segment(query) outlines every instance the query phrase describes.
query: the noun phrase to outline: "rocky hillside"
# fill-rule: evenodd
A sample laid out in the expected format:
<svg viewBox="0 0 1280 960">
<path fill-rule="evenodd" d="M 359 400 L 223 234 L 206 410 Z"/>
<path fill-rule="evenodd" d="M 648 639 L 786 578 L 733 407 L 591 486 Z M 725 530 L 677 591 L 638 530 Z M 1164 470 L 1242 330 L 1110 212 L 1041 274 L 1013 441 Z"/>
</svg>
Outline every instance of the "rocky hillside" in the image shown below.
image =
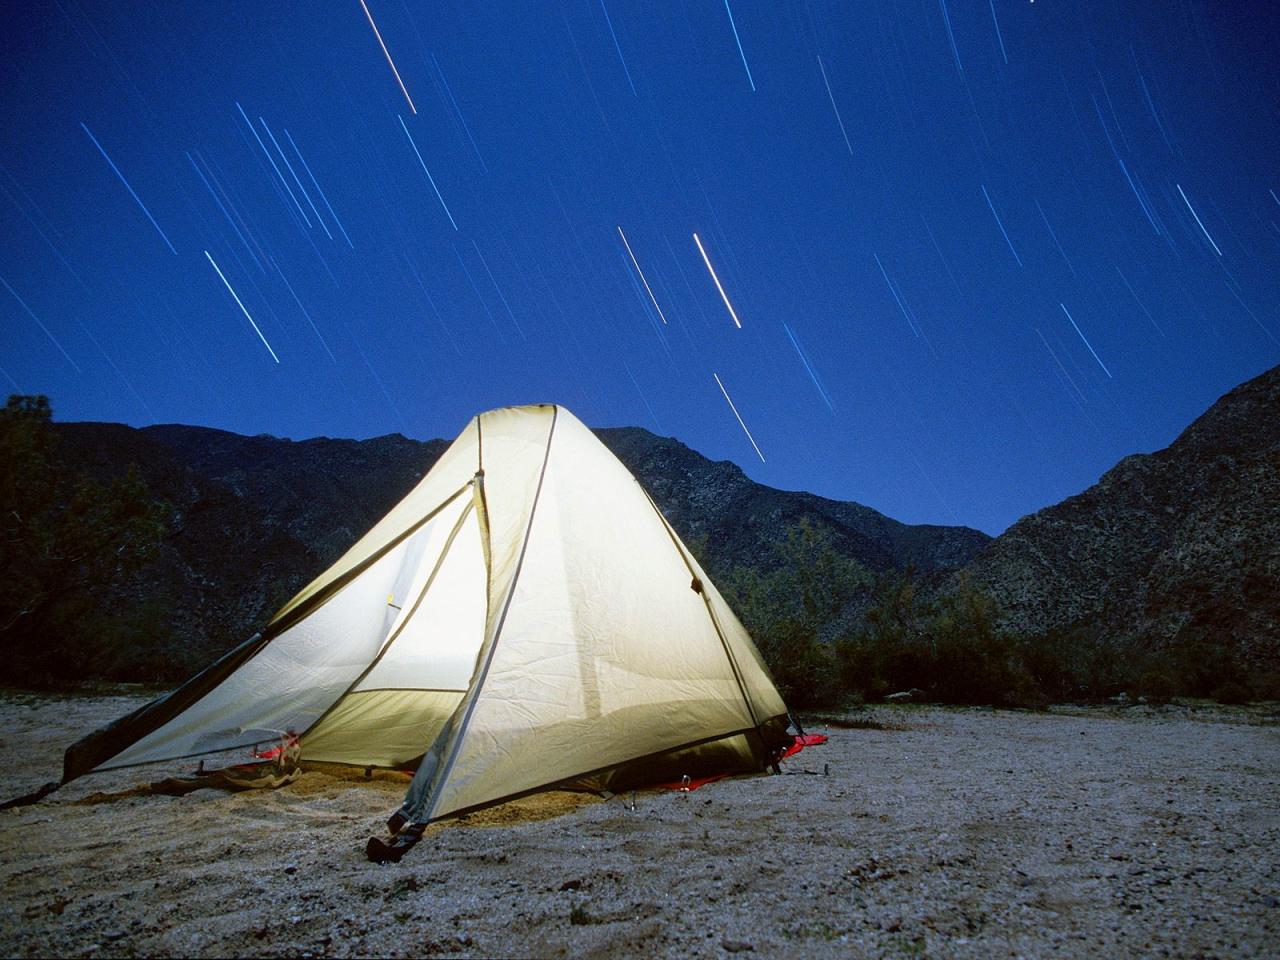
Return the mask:
<svg viewBox="0 0 1280 960">
<path fill-rule="evenodd" d="M 723 573 L 737 566 L 773 564 L 772 544 L 784 537 L 786 530 L 805 519 L 829 535 L 838 551 L 876 572 L 913 565 L 923 572 L 961 566 L 992 538 L 969 527 L 903 524 L 859 503 L 830 500 L 807 493 L 783 491 L 752 482 L 732 461 L 711 461 L 673 438 L 661 438 L 639 427 L 596 430 L 601 439 L 644 485 L 684 540 L 693 543 L 705 543 L 706 562 L 711 573 Z"/>
<path fill-rule="evenodd" d="M 213 429 L 168 424 L 138 431 L 178 458 L 196 474 L 229 490 L 237 499 L 258 506 L 266 523 L 314 551 L 321 566 L 328 565 L 374 524 L 423 477 L 449 444 L 442 440 L 419 442 L 394 434 L 362 441 L 317 438 L 296 442 L 263 435 L 250 437 Z"/>
<path fill-rule="evenodd" d="M 1280 366 L 1226 393 L 1164 450 L 1123 459 L 1087 491 L 1020 520 L 981 551 L 966 569 L 975 583 L 995 596 L 1014 627 L 1030 633 L 1088 623 L 1113 636 L 1132 635 L 1158 645 L 1186 639 L 1227 644 L 1253 663 L 1274 665 L 1280 657 Z"/>
<path fill-rule="evenodd" d="M 147 605 L 149 618 L 167 634 L 141 660 L 147 663 L 175 660 L 192 669 L 257 630 L 273 611 L 371 526 L 424 473 L 419 461 L 425 454 L 433 461 L 445 447 L 443 441 L 421 444 L 394 436 L 363 442 L 320 439 L 296 443 L 265 437 L 247 437 L 205 428 L 166 426 L 138 430 L 118 424 L 72 423 L 55 425 L 67 469 L 108 481 L 135 463 L 152 495 L 172 506 L 171 531 L 154 562 L 131 584 L 115 586 L 104 600 L 128 616 Z"/>
<path fill-rule="evenodd" d="M 645 487 L 717 579 L 744 567 L 764 572 L 781 563 L 776 547 L 801 520 L 820 531 L 841 555 L 874 574 L 915 566 L 925 596 L 955 589 L 963 576 L 996 599 L 1012 628 L 1027 635 L 1084 627 L 1098 640 L 1138 640 L 1149 646 L 1223 651 L 1274 672 L 1280 661 L 1280 371 L 1279 366 L 1226 394 L 1164 451 L 1125 458 L 1085 492 L 1023 519 L 994 541 L 971 528 L 901 524 L 865 506 L 756 485 L 734 463 L 711 461 L 677 441 L 637 428 L 602 429 L 597 433 Z M 421 442 L 394 435 L 363 441 L 317 439 L 294 441 L 176 425 L 136 429 L 114 424 L 54 424 L 65 471 L 108 481 L 136 463 L 150 494 L 172 506 L 171 530 L 154 562 L 131 582 L 104 586 L 96 606 L 123 624 L 118 676 L 166 678 L 193 670 L 261 627 L 274 609 L 327 566 L 420 480 L 447 446 L 444 440 Z M 819 634 L 830 638 L 856 630 L 873 595 L 863 588 Z"/>
<path fill-rule="evenodd" d="M 267 436 L 249 437 L 207 428 L 172 425 L 135 429 L 116 424 L 70 423 L 55 425 L 67 467 L 106 480 L 137 463 L 151 492 L 174 507 L 172 530 L 157 561 L 134 583 L 115 589 L 106 601 L 123 609 L 151 603 L 166 635 L 146 661 L 176 663 L 190 671 L 258 629 L 280 604 L 334 560 L 417 483 L 448 445 L 442 440 L 421 442 L 394 435 L 359 441 L 318 438 L 296 442 Z M 736 464 L 711 461 L 682 444 L 636 427 L 599 430 L 599 435 L 646 487 L 683 538 L 696 545 L 713 576 L 744 566 L 768 567 L 776 562 L 774 546 L 802 518 L 826 533 L 838 551 L 875 572 L 912 564 L 925 571 L 941 571 L 967 562 L 990 538 L 978 531 L 960 527 L 904 525 L 864 506 L 769 488 L 750 481 Z"/>
</svg>

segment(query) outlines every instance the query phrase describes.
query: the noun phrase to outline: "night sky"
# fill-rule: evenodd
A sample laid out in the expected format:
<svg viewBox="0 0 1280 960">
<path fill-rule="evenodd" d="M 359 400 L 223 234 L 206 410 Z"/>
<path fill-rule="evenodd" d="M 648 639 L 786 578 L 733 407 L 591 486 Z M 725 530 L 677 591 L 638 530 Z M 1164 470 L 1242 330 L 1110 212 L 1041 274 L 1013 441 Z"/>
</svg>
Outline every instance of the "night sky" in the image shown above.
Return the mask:
<svg viewBox="0 0 1280 960">
<path fill-rule="evenodd" d="M 906 522 L 965 523 L 995 534 L 1020 516 L 1081 490 L 1124 455 L 1162 447 L 1221 393 L 1280 361 L 1280 35 L 1270 4 L 1043 0 L 807 0 L 572 0 L 525 3 L 380 0 L 195 3 L 6 3 L 0 17 L 0 380 L 8 391 L 49 394 L 58 419 L 188 423 L 291 437 L 454 436 L 477 411 L 512 403 L 561 402 L 592 426 L 640 425 L 739 464 L 758 482 L 865 503 Z"/>
</svg>

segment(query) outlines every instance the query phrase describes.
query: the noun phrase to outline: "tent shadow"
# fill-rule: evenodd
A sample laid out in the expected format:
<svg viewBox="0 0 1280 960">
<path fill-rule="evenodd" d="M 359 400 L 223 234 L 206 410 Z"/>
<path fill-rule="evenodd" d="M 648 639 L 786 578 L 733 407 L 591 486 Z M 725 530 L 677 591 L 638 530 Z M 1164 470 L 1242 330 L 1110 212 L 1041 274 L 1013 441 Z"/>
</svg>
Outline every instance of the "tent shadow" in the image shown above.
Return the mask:
<svg viewBox="0 0 1280 960">
<path fill-rule="evenodd" d="M 156 795 L 149 784 L 142 784 L 119 791 L 111 792 L 96 792 L 75 800 L 68 801 L 67 806 L 92 806 L 115 802 L 136 797 L 152 796 Z"/>
<path fill-rule="evenodd" d="M 238 766 L 202 773 L 191 777 L 181 778 L 172 777 L 110 793 L 97 792 L 71 802 L 75 806 L 91 806 L 144 796 L 158 796 L 181 797 L 199 790 L 212 789 L 230 793 L 251 790 L 274 790 L 292 783 L 300 776 L 301 769 L 296 766 L 283 771 L 274 764 L 260 764 Z"/>
</svg>

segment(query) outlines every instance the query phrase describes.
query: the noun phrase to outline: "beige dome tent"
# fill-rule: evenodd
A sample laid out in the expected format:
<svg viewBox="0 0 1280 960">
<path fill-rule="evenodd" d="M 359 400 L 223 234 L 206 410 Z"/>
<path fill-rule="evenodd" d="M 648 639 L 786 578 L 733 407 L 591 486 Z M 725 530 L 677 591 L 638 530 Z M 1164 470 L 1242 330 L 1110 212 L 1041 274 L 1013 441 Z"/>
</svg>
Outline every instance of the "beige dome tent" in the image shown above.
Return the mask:
<svg viewBox="0 0 1280 960">
<path fill-rule="evenodd" d="M 63 782 L 88 772 L 215 753 L 270 742 L 286 730 L 299 736 L 303 761 L 418 770 L 404 807 L 393 820 L 393 831 L 556 785 L 605 789 L 715 771 L 761 770 L 788 743 L 786 708 L 747 633 L 640 485 L 590 431 L 564 408 L 542 405 L 494 410 L 474 418 L 417 487 L 333 565 L 284 606 L 260 635 L 228 654 L 182 687 L 68 749 Z"/>
</svg>

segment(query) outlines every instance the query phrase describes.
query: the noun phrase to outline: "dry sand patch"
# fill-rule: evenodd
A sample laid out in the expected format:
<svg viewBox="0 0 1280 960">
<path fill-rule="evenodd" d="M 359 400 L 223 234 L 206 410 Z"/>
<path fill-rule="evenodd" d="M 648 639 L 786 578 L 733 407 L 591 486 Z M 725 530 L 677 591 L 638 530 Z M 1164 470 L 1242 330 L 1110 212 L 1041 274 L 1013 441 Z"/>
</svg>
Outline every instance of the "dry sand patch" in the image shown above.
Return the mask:
<svg viewBox="0 0 1280 960">
<path fill-rule="evenodd" d="M 776 956 L 1275 956 L 1280 938 L 1280 728 L 1274 709 L 1081 709 L 1034 713 L 907 707 L 876 709 L 888 729 L 828 727 L 832 741 L 784 763 L 785 774 L 718 782 L 691 794 L 644 792 L 610 800 L 560 793 L 529 797 L 435 830 L 400 865 L 376 866 L 363 860 L 363 841 L 399 803 L 407 781 L 399 775 L 315 770 L 278 791 L 235 793 L 201 790 L 183 797 L 144 795 L 133 787 L 176 770 L 123 771 L 83 779 L 35 806 L 0 814 L 0 951 L 20 955 L 118 956 L 227 955 L 719 956 L 729 953 Z M 1 745 L 11 795 L 56 777 L 62 749 L 85 730 L 129 710 L 139 698 L 6 695 L 0 699 Z"/>
</svg>

